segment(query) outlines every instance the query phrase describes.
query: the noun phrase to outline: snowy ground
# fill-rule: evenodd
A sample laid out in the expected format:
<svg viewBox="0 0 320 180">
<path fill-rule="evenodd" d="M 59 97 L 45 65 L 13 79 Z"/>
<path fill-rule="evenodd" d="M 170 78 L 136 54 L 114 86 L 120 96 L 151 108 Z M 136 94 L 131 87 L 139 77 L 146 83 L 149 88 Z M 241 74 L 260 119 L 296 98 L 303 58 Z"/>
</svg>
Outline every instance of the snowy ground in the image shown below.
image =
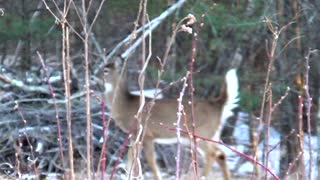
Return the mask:
<svg viewBox="0 0 320 180">
<path fill-rule="evenodd" d="M 244 152 L 246 147 L 245 148 L 244 144 L 250 144 L 249 133 L 249 127 L 244 121 L 246 114 L 240 113 L 239 117 L 236 123 L 234 132 L 233 136 L 235 137 L 237 145 L 232 147 L 238 151 Z M 276 145 L 280 142 L 280 135 L 275 129 L 271 127 L 270 130 L 270 134 L 269 143 L 271 148 L 270 149 L 276 146 L 274 150 L 271 151 L 269 157 L 269 163 L 268 168 L 274 172 L 275 174 L 279 174 L 280 151 L 280 147 Z M 318 147 L 317 146 L 317 137 L 313 136 L 315 137 L 311 137 L 312 146 L 313 152 L 312 165 L 313 163 L 312 174 L 312 179 L 316 179 L 317 175 L 317 168 L 316 164 L 317 152 Z M 228 156 L 228 164 L 230 169 L 232 170 L 235 168 L 236 164 L 239 160 L 240 156 L 227 148 L 223 146 L 220 148 L 224 149 Z M 254 167 L 251 162 L 247 161 L 247 162 L 240 166 L 240 167 L 236 173 L 241 175 L 245 175 L 249 174 L 253 171 Z M 310 160 L 308 143 L 309 139 L 307 135 L 305 137 L 305 142 L 304 149 L 305 147 L 304 156 L 306 173 L 310 172 L 309 171 L 309 158 Z M 260 142 L 258 150 L 258 158 L 259 162 L 262 162 L 263 152 L 263 142 Z"/>
</svg>

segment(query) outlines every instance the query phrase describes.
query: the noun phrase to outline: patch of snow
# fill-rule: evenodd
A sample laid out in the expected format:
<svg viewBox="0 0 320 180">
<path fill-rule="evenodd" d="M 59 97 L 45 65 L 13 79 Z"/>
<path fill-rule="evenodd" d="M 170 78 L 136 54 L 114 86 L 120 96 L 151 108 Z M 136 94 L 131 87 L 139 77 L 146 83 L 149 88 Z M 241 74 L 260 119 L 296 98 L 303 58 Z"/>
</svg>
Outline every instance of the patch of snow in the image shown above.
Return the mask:
<svg viewBox="0 0 320 180">
<path fill-rule="evenodd" d="M 49 77 L 49 82 L 52 83 L 58 82 L 61 81 L 62 78 L 61 75 L 56 75 L 58 76 L 53 76 Z"/>
<path fill-rule="evenodd" d="M 248 161 L 244 163 L 239 170 L 239 172 L 237 173 L 242 174 L 247 174 L 252 173 L 252 171 L 254 167 L 252 163 Z"/>
<path fill-rule="evenodd" d="M 317 161 L 318 152 L 317 154 L 318 141 L 318 138 L 315 136 L 311 136 L 310 141 L 311 139 L 312 153 L 312 162 L 311 177 L 316 177 L 318 176 Z M 305 169 L 306 175 L 310 174 L 309 173 L 310 163 L 309 165 L 310 157 L 310 151 L 309 142 L 309 138 L 307 134 L 305 134 L 304 139 L 304 153 Z"/>
<path fill-rule="evenodd" d="M 163 90 L 159 89 L 145 89 L 144 92 L 145 97 L 150 98 L 154 98 L 154 96 L 156 92 L 157 94 L 157 96 L 155 98 L 158 99 L 163 99 L 163 94 L 160 92 Z M 137 96 L 140 96 L 140 91 L 138 90 L 134 91 L 130 91 L 130 94 Z"/>
<path fill-rule="evenodd" d="M 235 149 L 240 152 L 244 153 L 247 148 L 245 145 L 250 143 L 249 131 L 249 127 L 244 120 L 247 119 L 248 115 L 244 113 L 240 113 L 234 129 L 233 136 L 235 137 L 236 145 L 230 147 Z M 269 153 L 268 168 L 276 174 L 279 174 L 280 159 L 281 153 L 279 143 L 281 139 L 280 133 L 272 127 L 270 127 L 269 146 L 269 150 L 273 150 Z M 317 174 L 317 168 L 316 164 L 317 156 L 318 155 L 316 150 L 318 146 L 318 139 L 316 136 L 312 136 L 311 141 L 313 152 L 313 159 L 312 163 L 313 167 L 312 170 L 312 178 L 316 180 Z M 227 148 L 221 145 L 220 148 L 227 154 L 228 158 L 228 165 L 230 169 L 234 169 L 237 163 L 240 158 L 240 156 Z M 304 154 L 305 170 L 307 176 L 309 172 L 309 162 L 310 158 L 308 140 L 309 142 L 308 135 L 305 134 L 304 141 Z M 247 160 L 244 164 L 242 164 L 237 173 L 242 174 L 247 174 L 253 172 L 254 168 L 253 163 Z M 262 162 L 264 154 L 264 140 L 258 146 L 258 161 Z"/>
</svg>

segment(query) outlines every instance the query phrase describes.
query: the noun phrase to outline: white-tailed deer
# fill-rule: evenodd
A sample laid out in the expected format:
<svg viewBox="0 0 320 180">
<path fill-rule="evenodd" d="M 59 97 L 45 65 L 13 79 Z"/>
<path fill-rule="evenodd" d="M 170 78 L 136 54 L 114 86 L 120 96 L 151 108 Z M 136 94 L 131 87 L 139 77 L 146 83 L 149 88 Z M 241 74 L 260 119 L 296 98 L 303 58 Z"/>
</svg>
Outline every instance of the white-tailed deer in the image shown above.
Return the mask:
<svg viewBox="0 0 320 180">
<path fill-rule="evenodd" d="M 120 127 L 123 131 L 127 132 L 131 129 L 132 123 L 139 107 L 139 97 L 131 95 L 128 89 L 126 74 L 120 75 L 121 70 L 120 63 L 114 62 L 106 65 L 104 70 L 105 76 L 105 98 L 110 110 L 111 117 L 115 120 L 116 125 Z M 151 111 L 151 115 L 148 121 L 147 129 L 145 129 L 145 136 L 143 140 L 143 146 L 147 161 L 154 175 L 155 179 L 161 179 L 161 175 L 156 164 L 154 143 L 174 143 L 178 141 L 171 141 L 176 138 L 176 133 L 160 126 L 160 123 L 172 127 L 176 123 L 177 117 L 177 106 L 178 104 L 177 99 L 162 99 L 156 101 Z M 200 136 L 208 138 L 220 138 L 220 134 L 224 123 L 221 119 L 223 109 L 227 99 L 230 104 L 236 103 L 237 99 L 238 83 L 235 69 L 228 71 L 226 78 L 227 92 L 221 94 L 223 95 L 215 101 L 203 100 L 194 100 L 195 128 L 195 133 Z M 205 141 L 199 141 L 198 146 L 205 154 L 206 163 L 202 174 L 207 177 L 209 175 L 213 162 L 217 161 L 221 169 L 226 180 L 230 180 L 230 174 L 226 162 L 226 154 L 213 143 Z M 184 110 L 186 113 L 190 122 L 191 120 L 190 116 L 191 108 L 188 102 L 184 102 Z M 184 135 L 184 142 L 190 142 L 188 138 Z M 230 99 L 230 95 L 233 90 L 233 96 L 231 101 Z M 229 88 L 233 83 L 235 88 Z M 191 128 L 191 122 L 187 125 Z M 128 157 L 129 163 L 131 163 L 131 161 Z M 181 125 L 182 129 L 186 128 Z"/>
</svg>

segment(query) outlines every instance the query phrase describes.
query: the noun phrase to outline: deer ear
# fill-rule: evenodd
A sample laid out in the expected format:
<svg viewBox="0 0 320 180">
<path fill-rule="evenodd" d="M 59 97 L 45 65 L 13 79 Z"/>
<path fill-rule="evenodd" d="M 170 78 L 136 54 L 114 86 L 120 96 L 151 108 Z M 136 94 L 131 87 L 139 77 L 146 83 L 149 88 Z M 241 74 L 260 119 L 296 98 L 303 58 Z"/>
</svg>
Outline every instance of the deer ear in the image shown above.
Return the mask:
<svg viewBox="0 0 320 180">
<path fill-rule="evenodd" d="M 112 62 L 107 64 L 106 63 L 105 68 L 110 69 L 115 69 L 115 64 L 116 63 Z"/>
<path fill-rule="evenodd" d="M 122 65 L 122 61 L 121 58 L 116 57 L 110 60 L 110 61 L 106 63 L 105 68 L 112 69 L 120 69 Z"/>
<path fill-rule="evenodd" d="M 113 62 L 114 64 L 114 68 L 117 69 L 121 69 L 122 63 L 122 59 L 118 57 L 115 57 Z"/>
</svg>

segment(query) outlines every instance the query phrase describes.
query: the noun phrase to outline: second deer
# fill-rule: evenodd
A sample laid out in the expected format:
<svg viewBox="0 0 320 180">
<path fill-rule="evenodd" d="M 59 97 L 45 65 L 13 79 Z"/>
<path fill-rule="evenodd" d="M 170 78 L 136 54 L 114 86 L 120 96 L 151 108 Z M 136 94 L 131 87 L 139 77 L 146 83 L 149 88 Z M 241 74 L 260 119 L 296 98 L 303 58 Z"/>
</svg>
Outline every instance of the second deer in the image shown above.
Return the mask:
<svg viewBox="0 0 320 180">
<path fill-rule="evenodd" d="M 114 119 L 117 126 L 127 133 L 130 131 L 132 125 L 139 107 L 140 101 L 139 97 L 131 95 L 128 89 L 128 84 L 126 74 L 121 76 L 121 62 L 115 61 L 106 65 L 104 70 L 105 86 L 105 98 L 110 110 L 110 116 Z M 164 143 L 168 144 L 178 142 L 171 140 L 176 139 L 176 133 L 160 126 L 160 124 L 169 126 L 173 126 L 177 119 L 177 99 L 162 99 L 156 101 L 151 111 L 151 115 L 148 121 L 147 129 L 145 129 L 145 136 L 142 143 L 143 149 L 146 155 L 146 160 L 152 171 L 155 179 L 161 179 L 161 174 L 157 165 L 155 157 L 155 152 L 154 143 Z M 231 69 L 226 76 L 226 91 L 222 92 L 222 97 L 215 101 L 205 100 L 194 100 L 195 127 L 195 133 L 202 137 L 219 139 L 224 123 L 221 118 L 225 103 L 233 105 L 237 102 L 238 82 L 235 69 Z M 213 143 L 205 141 L 199 141 L 198 146 L 204 153 L 206 162 L 202 175 L 208 177 L 214 162 L 217 161 L 222 171 L 223 175 L 226 180 L 230 180 L 230 175 L 226 160 L 226 154 Z M 191 107 L 188 102 L 184 102 L 184 111 L 185 111 L 189 120 L 191 119 L 190 115 Z M 128 157 L 129 164 L 132 163 L 132 159 L 130 155 L 131 151 L 129 148 Z M 184 135 L 184 141 L 182 142 L 190 143 L 189 138 Z M 187 126 L 191 128 L 191 121 Z M 143 116 L 147 116 L 146 112 Z"/>
</svg>

